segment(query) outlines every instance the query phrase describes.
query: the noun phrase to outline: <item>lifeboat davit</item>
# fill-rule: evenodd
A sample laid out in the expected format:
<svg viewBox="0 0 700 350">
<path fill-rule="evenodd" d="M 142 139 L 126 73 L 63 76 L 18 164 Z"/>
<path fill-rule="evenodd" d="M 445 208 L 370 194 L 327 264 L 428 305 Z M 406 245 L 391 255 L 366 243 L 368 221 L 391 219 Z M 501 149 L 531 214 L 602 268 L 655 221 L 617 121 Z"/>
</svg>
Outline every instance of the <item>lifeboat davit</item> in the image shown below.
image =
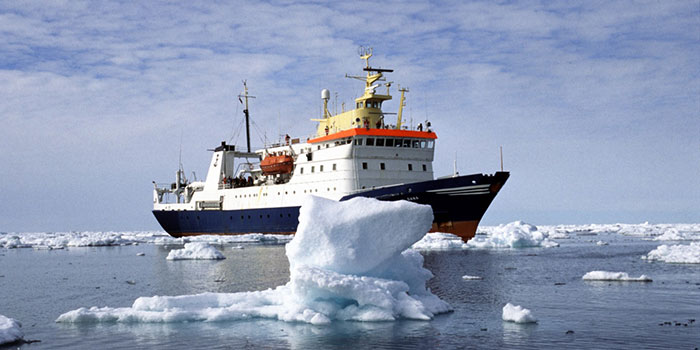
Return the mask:
<svg viewBox="0 0 700 350">
<path fill-rule="evenodd" d="M 291 173 L 293 169 L 294 161 L 292 156 L 288 155 L 271 155 L 266 157 L 260 162 L 260 166 L 263 174 L 268 175 L 284 174 Z"/>
</svg>

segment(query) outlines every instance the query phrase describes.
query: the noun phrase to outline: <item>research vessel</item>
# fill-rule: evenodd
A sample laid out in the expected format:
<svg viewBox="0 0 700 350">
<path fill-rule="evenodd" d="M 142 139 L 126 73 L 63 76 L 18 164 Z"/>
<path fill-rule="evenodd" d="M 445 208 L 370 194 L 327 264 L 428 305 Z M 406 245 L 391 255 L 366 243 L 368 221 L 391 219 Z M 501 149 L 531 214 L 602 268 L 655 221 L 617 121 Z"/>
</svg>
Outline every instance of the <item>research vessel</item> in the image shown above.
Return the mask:
<svg viewBox="0 0 700 350">
<path fill-rule="evenodd" d="M 314 135 L 303 139 L 286 136 L 278 143 L 266 145 L 261 149 L 251 152 L 249 127 L 248 90 L 245 81 L 241 102 L 245 101 L 247 147 L 244 151 L 223 141 L 214 150 L 205 181 L 188 181 L 181 166 L 176 173 L 176 182 L 166 184 L 153 183 L 153 214 L 165 231 L 175 237 L 206 234 L 229 235 L 252 233 L 292 234 L 296 231 L 300 206 L 305 196 L 314 195 L 341 201 L 360 196 L 390 201 L 405 200 L 432 206 L 434 216 L 431 232 L 446 232 L 456 234 L 466 241 L 474 236 L 481 218 L 510 175 L 502 169 L 492 174 L 453 175 L 435 179 L 432 165 L 437 136 L 428 121 L 412 127 L 402 121 L 406 89 L 402 89 L 395 124 L 391 124 L 387 116 L 394 113 L 383 112 L 382 104 L 392 98 L 390 92 L 391 82 L 387 82 L 383 75 L 394 70 L 370 67 L 371 48 L 359 52 L 364 62 L 364 76 L 349 76 L 364 81 L 364 92 L 355 102 L 354 108 L 334 115 L 328 111 L 329 91 L 325 89 L 321 93 L 323 102 L 322 115 L 312 121 L 318 122 Z"/>
</svg>

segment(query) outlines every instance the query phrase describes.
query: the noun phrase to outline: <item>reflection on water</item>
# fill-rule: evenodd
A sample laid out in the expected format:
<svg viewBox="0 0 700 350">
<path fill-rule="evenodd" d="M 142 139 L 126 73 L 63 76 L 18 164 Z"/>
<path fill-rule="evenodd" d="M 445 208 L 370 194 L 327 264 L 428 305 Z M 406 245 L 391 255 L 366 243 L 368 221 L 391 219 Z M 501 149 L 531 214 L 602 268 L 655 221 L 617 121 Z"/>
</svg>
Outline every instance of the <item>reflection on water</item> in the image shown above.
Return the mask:
<svg viewBox="0 0 700 350">
<path fill-rule="evenodd" d="M 700 266 L 650 263 L 639 258 L 658 244 L 641 240 L 621 241 L 605 238 L 611 245 L 601 247 L 584 239 L 568 239 L 558 248 L 543 249 L 446 251 L 425 253 L 425 264 L 436 276 L 427 283 L 432 291 L 454 307 L 454 312 L 438 316 L 431 321 L 361 322 L 337 322 L 323 326 L 258 319 L 229 322 L 196 322 L 168 324 L 57 324 L 53 321 L 62 313 L 82 307 L 98 306 L 129 307 L 140 296 L 195 294 L 205 292 L 233 292 L 263 290 L 285 284 L 290 279 L 283 245 L 245 245 L 243 250 L 229 246 L 216 246 L 228 258 L 220 261 L 167 261 L 168 251 L 182 247 L 149 245 L 119 247 L 75 248 L 53 251 L 25 249 L 0 250 L 0 313 L 23 322 L 26 339 L 37 339 L 43 342 L 21 346 L 25 349 L 164 348 L 173 349 L 210 348 L 336 349 L 363 348 L 383 349 L 468 348 L 694 348 L 700 345 Z M 635 277 L 645 273 L 653 279 L 653 283 L 593 283 L 580 280 L 585 273 L 594 270 L 624 271 Z M 523 325 L 501 321 L 502 307 L 509 302 L 530 309 L 540 323 Z M 687 326 L 658 326 L 666 321 L 686 321 L 690 319 L 698 320 Z M 484 280 L 468 281 L 461 278 L 466 274 L 480 276 Z"/>
</svg>

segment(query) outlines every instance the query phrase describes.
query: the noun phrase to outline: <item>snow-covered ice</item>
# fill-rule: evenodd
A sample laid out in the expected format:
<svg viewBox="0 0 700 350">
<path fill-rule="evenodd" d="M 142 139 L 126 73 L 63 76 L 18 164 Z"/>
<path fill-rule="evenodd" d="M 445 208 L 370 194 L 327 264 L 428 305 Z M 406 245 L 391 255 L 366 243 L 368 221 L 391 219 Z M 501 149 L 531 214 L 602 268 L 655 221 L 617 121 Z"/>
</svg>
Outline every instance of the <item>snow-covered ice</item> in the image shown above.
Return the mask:
<svg viewBox="0 0 700 350">
<path fill-rule="evenodd" d="M 685 230 L 681 227 L 671 227 L 664 229 L 662 234 L 654 237 L 653 240 L 664 241 L 687 241 L 700 240 L 700 232 L 689 230 Z"/>
<path fill-rule="evenodd" d="M 7 317 L 3 315 L 0 315 L 0 345 L 4 344 L 11 343 L 18 341 L 22 339 L 24 335 L 21 329 L 21 325 L 16 320 Z"/>
<path fill-rule="evenodd" d="M 512 248 L 535 247 L 555 247 L 560 245 L 549 239 L 547 233 L 539 231 L 537 227 L 520 221 L 516 221 L 508 224 L 495 227 L 487 227 L 487 235 L 478 235 L 471 239 L 466 244 L 471 248 Z"/>
<path fill-rule="evenodd" d="M 170 251 L 166 259 L 169 260 L 216 260 L 225 259 L 225 256 L 215 248 L 207 243 L 199 242 L 194 242 L 192 243 L 186 243 L 183 249 L 176 249 Z"/>
<path fill-rule="evenodd" d="M 250 234 L 226 236 L 216 235 L 204 235 L 175 238 L 162 231 L 128 231 L 126 232 L 32 232 L 0 234 L 0 247 L 9 249 L 18 248 L 57 249 L 75 247 L 118 246 L 142 244 L 173 245 L 180 245 L 193 242 L 200 242 L 218 245 L 226 244 L 241 243 L 283 244 L 289 242 L 293 237 L 292 235 L 266 234 L 254 233 Z"/>
<path fill-rule="evenodd" d="M 422 250 L 443 250 L 466 249 L 469 248 L 464 241 L 458 236 L 453 234 L 447 233 L 436 232 L 427 234 L 412 246 L 413 249 Z"/>
<path fill-rule="evenodd" d="M 433 275 L 423 267 L 423 257 L 416 251 L 408 248 L 425 235 L 432 225 L 432 211 L 430 207 L 404 201 L 383 202 L 367 198 L 355 198 L 348 201 L 340 202 L 309 196 L 301 207 L 297 234 L 285 248 L 290 264 L 290 281 L 285 285 L 263 291 L 234 293 L 207 293 L 195 295 L 140 297 L 129 308 L 82 308 L 65 313 L 57 318 L 57 322 L 165 322 L 234 320 L 258 317 L 322 324 L 337 320 L 372 321 L 385 321 L 403 318 L 422 320 L 430 320 L 435 314 L 451 311 L 450 306 L 426 289 L 425 283 Z"/>
<path fill-rule="evenodd" d="M 532 315 L 530 310 L 522 307 L 518 305 L 514 305 L 508 302 L 503 308 L 502 315 L 502 320 L 506 321 L 518 323 L 535 323 L 539 321 Z"/>
<path fill-rule="evenodd" d="M 629 273 L 621 272 L 595 271 L 590 271 L 583 276 L 582 279 L 588 281 L 611 281 L 634 282 L 652 282 L 652 279 L 645 275 L 641 275 L 640 277 L 631 277 L 627 274 Z"/>
<path fill-rule="evenodd" d="M 700 264 L 700 242 L 691 242 L 690 244 L 666 245 L 661 245 L 649 252 L 646 256 L 642 256 L 642 258 L 651 261 L 660 261 L 668 263 L 689 264 Z"/>
<path fill-rule="evenodd" d="M 465 280 L 482 280 L 483 278 L 484 277 L 478 276 L 469 275 L 465 275 L 461 277 Z"/>
<path fill-rule="evenodd" d="M 415 244 L 413 248 L 421 250 L 452 250 L 457 249 L 507 247 L 510 238 L 517 245 L 522 243 L 537 246 L 557 246 L 551 239 L 567 239 L 579 236 L 614 234 L 663 241 L 700 241 L 700 224 L 596 224 L 574 225 L 538 225 L 533 233 L 519 232 L 526 237 L 514 237 L 513 231 L 504 236 L 504 228 L 514 229 L 516 222 L 507 225 L 495 226 L 479 226 L 479 233 L 468 246 L 456 236 L 448 233 L 431 233 Z M 179 245 L 194 242 L 202 242 L 214 245 L 226 245 L 246 243 L 257 244 L 286 244 L 292 239 L 294 235 L 264 234 L 256 233 L 230 236 L 212 235 L 191 236 L 179 238 L 175 238 L 162 231 L 86 232 L 40 232 L 0 233 L 0 248 L 12 249 L 17 248 L 32 248 L 46 250 L 80 247 L 132 245 L 140 244 Z M 540 242 L 542 236 L 547 237 Z"/>
</svg>

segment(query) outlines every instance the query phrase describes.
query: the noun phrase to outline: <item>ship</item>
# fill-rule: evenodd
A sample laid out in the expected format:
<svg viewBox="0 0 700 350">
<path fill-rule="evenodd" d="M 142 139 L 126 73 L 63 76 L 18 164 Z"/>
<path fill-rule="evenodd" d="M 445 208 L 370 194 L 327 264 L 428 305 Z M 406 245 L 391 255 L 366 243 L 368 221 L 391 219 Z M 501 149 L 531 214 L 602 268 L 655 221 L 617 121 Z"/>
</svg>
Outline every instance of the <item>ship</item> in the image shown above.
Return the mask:
<svg viewBox="0 0 700 350">
<path fill-rule="evenodd" d="M 279 234 L 294 234 L 297 228 L 300 207 L 305 196 L 313 195 L 341 201 L 357 197 L 368 197 L 386 201 L 404 200 L 432 206 L 434 217 L 431 232 L 453 233 L 466 241 L 475 235 L 480 220 L 509 177 L 510 173 L 502 169 L 491 174 L 449 175 L 435 179 L 432 166 L 437 136 L 428 120 L 413 127 L 402 120 L 408 89 L 399 87 L 401 94 L 397 113 L 383 112 L 382 104 L 392 99 L 390 92 L 391 84 L 384 76 L 394 70 L 370 67 L 371 49 L 361 49 L 360 58 L 364 61 L 363 76 L 347 76 L 364 82 L 364 93 L 355 100 L 354 108 L 334 114 L 328 111 L 329 91 L 323 88 L 321 95 L 323 105 L 321 115 L 311 120 L 318 123 L 314 134 L 304 138 L 292 138 L 287 134 L 276 143 L 267 144 L 258 150 L 252 151 L 250 145 L 249 97 L 247 83 L 243 81 L 244 91 L 238 98 L 245 105 L 243 112 L 245 117 L 247 148 L 243 150 L 224 142 L 212 149 L 213 155 L 204 181 L 186 180 L 182 166 L 176 171 L 175 182 L 164 184 L 153 182 L 153 214 L 164 230 L 173 237 L 197 235 L 236 235 L 252 233 Z M 393 125 L 389 119 L 390 114 L 397 116 Z"/>
</svg>

